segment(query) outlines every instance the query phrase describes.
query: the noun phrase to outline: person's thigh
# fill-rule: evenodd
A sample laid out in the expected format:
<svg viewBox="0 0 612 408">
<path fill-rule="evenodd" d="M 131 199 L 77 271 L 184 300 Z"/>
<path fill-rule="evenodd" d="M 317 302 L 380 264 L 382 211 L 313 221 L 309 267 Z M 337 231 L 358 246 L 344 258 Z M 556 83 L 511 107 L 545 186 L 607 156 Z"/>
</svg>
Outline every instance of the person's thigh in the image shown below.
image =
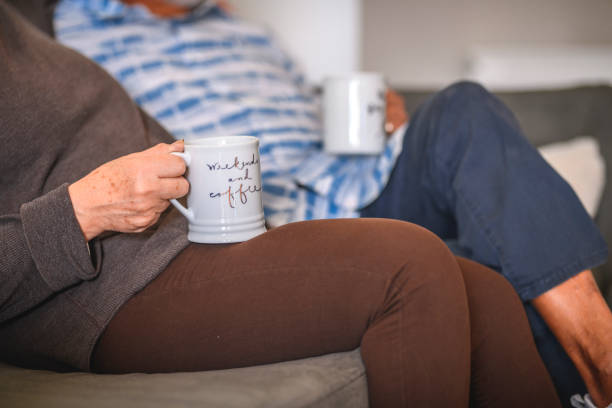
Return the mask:
<svg viewBox="0 0 612 408">
<path fill-rule="evenodd" d="M 426 364 L 420 371 L 452 366 L 457 374 L 468 369 L 465 359 L 470 348 L 460 340 L 468 340 L 467 304 L 462 278 L 453 256 L 437 237 L 420 227 L 405 222 L 378 220 L 333 220 L 296 223 L 275 229 L 247 242 L 228 245 L 190 245 L 152 282 L 124 305 L 110 323 L 96 346 L 92 362 L 95 371 L 112 372 L 146 371 L 152 372 L 218 369 L 269 363 L 355 349 L 361 345 L 366 369 L 400 376 L 399 355 L 412 356 L 415 350 L 424 350 L 420 354 L 432 353 L 432 359 L 421 358 L 411 365 Z"/>
</svg>

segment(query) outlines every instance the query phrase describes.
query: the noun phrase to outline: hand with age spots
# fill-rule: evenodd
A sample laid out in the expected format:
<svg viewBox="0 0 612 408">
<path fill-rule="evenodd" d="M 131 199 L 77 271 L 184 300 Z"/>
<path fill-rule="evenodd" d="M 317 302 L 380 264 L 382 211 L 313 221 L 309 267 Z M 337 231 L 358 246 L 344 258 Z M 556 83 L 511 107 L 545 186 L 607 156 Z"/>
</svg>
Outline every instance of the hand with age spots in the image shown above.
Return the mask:
<svg viewBox="0 0 612 408">
<path fill-rule="evenodd" d="M 105 231 L 114 231 L 128 233 L 142 232 L 156 223 L 162 213 L 169 205 L 169 199 L 182 197 L 188 193 L 189 185 L 183 175 L 187 169 L 183 159 L 169 153 L 184 151 L 184 141 L 178 141 L 172 144 L 159 144 L 147 150 L 127 155 L 104 164 L 70 186 L 68 190 L 74 208 L 75 214 L 85 238 L 88 241 Z"/>
</svg>

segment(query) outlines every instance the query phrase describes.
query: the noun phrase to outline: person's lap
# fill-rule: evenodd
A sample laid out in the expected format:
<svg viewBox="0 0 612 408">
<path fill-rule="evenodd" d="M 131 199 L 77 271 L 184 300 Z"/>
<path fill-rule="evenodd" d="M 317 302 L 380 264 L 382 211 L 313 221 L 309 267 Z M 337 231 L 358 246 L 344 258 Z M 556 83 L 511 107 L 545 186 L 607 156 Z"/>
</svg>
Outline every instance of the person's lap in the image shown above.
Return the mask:
<svg viewBox="0 0 612 408">
<path fill-rule="evenodd" d="M 96 372 L 159 372 L 204 370 L 240 367 L 295 359 L 361 348 L 371 397 L 380 406 L 396 405 L 399 400 L 434 394 L 439 386 L 446 389 L 450 400 L 467 400 L 469 377 L 469 320 L 464 285 L 453 256 L 437 237 L 418 226 L 392 220 L 330 220 L 295 223 L 274 229 L 244 243 L 223 245 L 191 245 L 178 256 L 161 275 L 123 306 L 105 330 L 94 351 L 91 364 Z M 419 376 L 415 373 L 443 373 L 447 370 L 454 376 Z M 414 374 L 404 372 L 407 366 L 414 367 Z"/>
<path fill-rule="evenodd" d="M 316 221 L 297 223 L 274 229 L 256 238 L 240 244 L 218 245 L 192 244 L 177 257 L 162 274 L 120 309 L 98 342 L 92 360 L 94 370 L 104 372 L 158 372 L 230 368 L 283 361 L 361 348 L 371 393 L 378 407 L 397 402 L 400 394 L 405 401 L 415 402 L 424 395 L 437 395 L 442 399 L 466 401 L 470 392 L 484 402 L 497 401 L 503 406 L 511 406 L 526 394 L 554 403 L 554 392 L 533 344 L 518 298 L 507 282 L 489 269 L 464 259 L 455 259 L 439 239 L 422 228 L 406 222 L 362 219 Z M 469 392 L 470 374 L 476 378 Z M 521 361 L 508 369 L 509 361 Z"/>
<path fill-rule="evenodd" d="M 431 279 L 445 273 L 449 282 L 440 279 L 440 286 L 430 290 L 444 294 L 448 287 L 463 290 L 460 278 L 438 262 L 440 246 L 432 243 L 440 240 L 420 227 L 407 223 L 388 220 L 329 220 L 295 223 L 273 229 L 245 243 L 221 245 L 191 245 L 176 258 L 161 275 L 130 301 L 118 318 L 142 322 L 142 327 L 122 326 L 116 317 L 111 324 L 126 330 L 150 330 L 149 335 L 132 337 L 116 332 L 116 338 L 127 355 L 101 359 L 100 363 L 118 368 L 137 357 L 138 350 L 129 351 L 124 338 L 157 338 L 153 346 L 167 353 L 167 361 L 156 362 L 143 355 L 143 360 L 134 363 L 142 370 L 147 370 L 147 364 L 154 363 L 153 371 L 228 368 L 294 359 L 336 351 L 345 351 L 359 347 L 363 333 L 376 314 L 385 294 L 393 283 L 390 278 L 408 262 L 425 265 L 432 270 Z M 197 340 L 202 358 L 196 355 L 197 351 L 172 341 L 185 342 L 185 338 Z M 433 311 L 441 302 L 432 297 L 427 307 Z M 111 345 L 112 340 L 106 332 L 101 341 L 103 347 Z M 193 331 L 190 335 L 174 337 L 173 332 Z M 143 316 L 127 316 L 125 309 Z M 144 350 L 140 344 L 133 344 L 136 349 Z M 279 303 L 284 305 L 285 310 L 277 308 Z M 265 344 L 266 350 L 256 350 Z M 160 338 L 170 342 L 164 345 Z"/>
</svg>

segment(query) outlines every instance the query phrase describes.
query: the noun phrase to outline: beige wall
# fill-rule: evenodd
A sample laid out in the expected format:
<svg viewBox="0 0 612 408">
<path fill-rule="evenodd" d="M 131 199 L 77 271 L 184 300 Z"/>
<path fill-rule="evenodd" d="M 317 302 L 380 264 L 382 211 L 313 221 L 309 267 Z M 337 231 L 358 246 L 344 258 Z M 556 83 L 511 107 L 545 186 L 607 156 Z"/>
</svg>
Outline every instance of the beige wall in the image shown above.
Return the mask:
<svg viewBox="0 0 612 408">
<path fill-rule="evenodd" d="M 468 56 L 475 46 L 495 47 L 516 46 L 544 47 L 587 46 L 612 46 L 612 0 L 379 0 L 363 0 L 363 37 L 362 68 L 384 72 L 393 86 L 429 88 L 441 86 L 467 74 Z"/>
</svg>

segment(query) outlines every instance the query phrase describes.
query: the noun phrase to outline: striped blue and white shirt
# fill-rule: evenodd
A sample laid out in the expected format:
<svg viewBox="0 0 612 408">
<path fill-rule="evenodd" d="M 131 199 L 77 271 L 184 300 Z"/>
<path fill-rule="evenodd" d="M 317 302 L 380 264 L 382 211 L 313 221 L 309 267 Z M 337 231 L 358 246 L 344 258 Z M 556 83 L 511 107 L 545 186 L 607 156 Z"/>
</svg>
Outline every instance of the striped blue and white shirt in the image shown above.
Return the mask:
<svg viewBox="0 0 612 408">
<path fill-rule="evenodd" d="M 384 187 L 401 149 L 405 127 L 398 129 L 390 138 L 383 153 L 377 156 L 332 156 L 322 152 L 319 98 L 306 83 L 294 63 L 286 56 L 266 29 L 229 16 L 215 7 L 201 6 L 187 16 L 169 19 L 156 17 L 143 6 L 127 6 L 116 0 L 63 0 L 56 10 L 55 23 L 58 40 L 97 62 L 121 83 L 137 104 L 164 125 L 175 138 L 189 139 L 225 135 L 254 135 L 260 139 L 260 152 L 264 192 L 263 197 L 266 219 L 274 226 L 301 220 L 326 218 L 357 217 L 360 209 L 374 200 Z"/>
</svg>

